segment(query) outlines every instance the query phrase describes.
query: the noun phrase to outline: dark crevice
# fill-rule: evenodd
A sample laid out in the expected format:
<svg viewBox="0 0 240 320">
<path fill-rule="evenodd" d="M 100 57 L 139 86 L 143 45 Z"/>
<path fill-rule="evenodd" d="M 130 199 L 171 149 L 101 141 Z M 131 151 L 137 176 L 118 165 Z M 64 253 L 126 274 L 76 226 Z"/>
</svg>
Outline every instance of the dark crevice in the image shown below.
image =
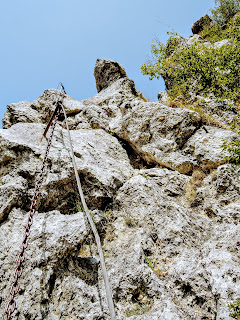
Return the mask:
<svg viewBox="0 0 240 320">
<path fill-rule="evenodd" d="M 54 273 L 50 276 L 49 283 L 48 296 L 51 297 L 53 291 L 55 286 L 56 279 L 57 277 L 55 273 Z"/>
<path fill-rule="evenodd" d="M 37 175 L 38 172 L 37 171 L 35 175 L 31 175 L 30 172 L 29 172 L 25 170 L 21 170 L 18 172 L 19 176 L 23 177 L 27 182 L 28 184 L 28 189 L 27 187 L 28 191 L 30 188 L 34 188 L 35 186 L 36 179 Z"/>
<path fill-rule="evenodd" d="M 113 136 L 118 139 L 119 143 L 120 143 L 127 153 L 130 163 L 134 169 L 148 169 L 153 168 L 160 167 L 160 165 L 156 163 L 146 161 L 141 154 L 137 152 L 131 144 L 125 140 L 121 138 L 116 135 Z"/>
<path fill-rule="evenodd" d="M 80 113 L 82 110 L 70 110 L 72 111 L 67 111 L 67 117 L 72 117 Z"/>
<path fill-rule="evenodd" d="M 189 283 L 183 283 L 177 280 L 176 279 L 175 284 L 178 290 L 180 290 L 182 297 L 182 299 L 186 299 L 190 308 L 195 308 L 195 306 L 196 306 L 202 310 L 202 315 L 201 319 L 209 319 L 209 315 L 216 317 L 217 303 L 216 304 L 216 308 L 213 308 L 212 305 L 211 300 L 210 302 L 204 298 L 198 295 Z M 209 291 L 211 292 L 210 288 Z M 213 298 L 209 299 L 212 300 L 212 299 Z"/>
<path fill-rule="evenodd" d="M 65 112 L 67 113 L 67 118 L 69 117 L 73 117 L 80 113 L 82 110 L 73 110 Z M 63 112 L 61 112 L 58 119 L 60 121 L 66 120 L 65 119 Z"/>
<path fill-rule="evenodd" d="M 189 293 L 190 295 L 193 294 L 192 287 L 188 284 L 182 284 L 181 291 L 182 289 L 183 294 L 183 298 L 187 296 Z"/>
<path fill-rule="evenodd" d="M 188 141 L 198 130 L 202 128 L 203 124 L 202 119 L 199 123 L 199 124 L 193 131 L 190 136 L 188 136 L 180 145 L 177 140 L 176 142 L 178 144 L 179 148 L 179 150 L 183 150 L 185 146 Z"/>
<path fill-rule="evenodd" d="M 113 209 L 114 205 L 115 205 L 113 197 L 103 197 L 102 200 L 102 202 L 100 210 L 104 211 L 108 210 Z"/>
<path fill-rule="evenodd" d="M 45 186 L 44 190 L 45 192 L 40 194 L 38 205 L 38 212 L 44 212 L 54 210 L 59 210 L 63 214 L 72 214 L 78 212 L 78 206 L 80 203 L 79 197 L 73 179 L 66 178 L 66 179 L 61 180 L 56 183 Z"/>
<path fill-rule="evenodd" d="M 74 214 L 80 211 L 83 211 L 83 207 L 78 191 L 77 185 L 74 179 L 75 175 L 58 181 L 44 186 L 44 192 L 40 193 L 38 204 L 38 212 L 44 212 L 53 210 L 57 210 L 66 215 Z M 98 209 L 104 211 L 112 209 L 114 205 L 113 195 L 124 183 L 117 179 L 114 180 L 114 188 L 109 189 L 101 184 L 96 178 L 88 172 L 80 172 L 79 175 L 82 187 L 86 202 L 90 210 Z M 25 209 L 29 207 L 31 199 L 30 197 L 24 197 L 24 207 Z M 96 194 L 96 189 L 98 191 Z"/>
<path fill-rule="evenodd" d="M 156 232 L 152 232 L 150 235 L 150 236 L 154 243 L 156 243 L 158 239 L 158 233 Z"/>
<path fill-rule="evenodd" d="M 60 265 L 58 269 L 58 277 L 62 278 L 66 275 L 73 274 L 82 280 L 89 285 L 93 286 L 97 284 L 98 282 L 98 271 L 99 261 L 97 260 L 93 257 L 80 257 L 70 254 L 62 260 Z"/>
</svg>

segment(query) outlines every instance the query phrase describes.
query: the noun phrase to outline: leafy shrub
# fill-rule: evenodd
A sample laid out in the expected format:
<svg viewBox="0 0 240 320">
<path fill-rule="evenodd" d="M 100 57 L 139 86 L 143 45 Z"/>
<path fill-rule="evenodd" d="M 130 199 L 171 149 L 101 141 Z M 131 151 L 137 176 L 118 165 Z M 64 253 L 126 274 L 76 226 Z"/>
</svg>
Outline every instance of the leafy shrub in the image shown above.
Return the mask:
<svg viewBox="0 0 240 320">
<path fill-rule="evenodd" d="M 200 34 L 204 39 L 209 41 L 213 43 L 225 39 L 234 39 L 238 41 L 240 41 L 240 16 L 237 16 L 228 21 L 228 22 L 225 28 L 222 28 L 218 23 L 214 22 L 204 28 L 204 29 Z"/>
<path fill-rule="evenodd" d="M 224 150 L 227 150 L 229 154 L 226 158 L 230 163 L 233 163 L 239 165 L 240 163 L 240 140 L 236 139 L 236 140 L 230 142 L 226 141 L 224 143 L 222 146 Z M 237 114 L 239 115 L 237 115 L 232 123 L 232 125 L 231 129 L 239 134 L 240 134 L 240 113 Z"/>
<path fill-rule="evenodd" d="M 215 7 L 212 11 L 212 17 L 215 22 L 222 27 L 224 27 L 227 23 L 236 13 L 240 11 L 240 0 L 215 0 L 216 8 Z"/>
<path fill-rule="evenodd" d="M 213 22 L 204 28 L 200 35 L 207 40 L 213 43 L 225 39 L 231 39 L 231 45 L 225 44 L 220 47 L 207 45 L 198 41 L 191 45 L 186 45 L 179 35 L 175 34 L 171 34 L 166 45 L 155 39 L 152 44 L 151 51 L 153 56 L 146 63 L 142 65 L 141 70 L 144 75 L 148 75 L 150 80 L 162 76 L 166 81 L 168 93 L 171 98 L 175 98 L 178 96 L 188 97 L 190 93 L 209 95 L 210 91 L 218 97 L 236 100 L 240 99 L 240 16 L 232 18 L 240 8 L 240 0 L 216 0 L 216 4 L 219 6 L 212 10 L 213 16 L 212 18 Z M 223 29 L 223 22 L 228 25 Z"/>
<path fill-rule="evenodd" d="M 226 143 L 226 141 L 223 145 L 223 148 L 229 152 L 229 156 L 226 157 L 226 161 L 227 159 L 230 163 L 239 164 L 240 164 L 240 140 L 236 140 L 229 143 Z"/>
<path fill-rule="evenodd" d="M 237 299 L 237 300 L 228 305 L 228 307 L 231 311 L 231 317 L 235 318 L 236 319 L 240 319 L 240 298 Z"/>
<path fill-rule="evenodd" d="M 234 40 L 232 45 L 224 45 L 219 48 L 209 47 L 203 45 L 197 42 L 189 47 L 183 47 L 175 51 L 169 56 L 168 42 L 165 47 L 162 43 L 154 42 L 152 46 L 152 51 L 154 58 L 151 63 L 148 62 L 141 67 L 142 73 L 148 75 L 150 79 L 163 75 L 172 80 L 172 85 L 169 89 L 168 92 L 171 97 L 176 97 L 180 95 L 187 97 L 192 90 L 197 94 L 201 92 L 206 94 L 212 92 L 217 96 L 236 100 L 240 98 L 240 41 Z M 170 38 L 172 44 L 173 39 Z"/>
<path fill-rule="evenodd" d="M 152 56 L 141 68 L 142 73 L 149 76 L 150 80 L 162 76 L 165 80 L 166 85 L 171 101 L 186 101 L 192 94 L 197 95 L 207 96 L 212 92 L 218 100 L 229 99 L 234 100 L 236 105 L 240 105 L 240 15 L 235 14 L 240 11 L 240 0 L 215 0 L 216 7 L 212 11 L 211 22 L 205 25 L 200 35 L 207 42 L 196 41 L 194 44 L 190 45 L 176 33 L 171 35 L 165 45 L 158 40 L 154 40 L 151 48 Z M 227 141 L 222 147 L 230 152 L 227 160 L 233 163 L 240 164 L 240 141 L 236 140 L 229 143 Z M 236 120 L 237 125 L 232 128 L 240 134 L 240 118 L 239 114 Z M 214 45 L 214 43 L 228 38 L 228 43 L 221 46 Z M 234 104 L 232 109 L 235 110 Z M 209 116 L 207 122 L 210 120 Z"/>
</svg>

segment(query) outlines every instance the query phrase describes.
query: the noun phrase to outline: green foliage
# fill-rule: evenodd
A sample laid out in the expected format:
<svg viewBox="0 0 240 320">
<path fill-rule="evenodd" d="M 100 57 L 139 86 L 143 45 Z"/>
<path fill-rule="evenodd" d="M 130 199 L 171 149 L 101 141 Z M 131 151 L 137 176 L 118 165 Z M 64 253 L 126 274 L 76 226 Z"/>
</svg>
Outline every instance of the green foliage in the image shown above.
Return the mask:
<svg viewBox="0 0 240 320">
<path fill-rule="evenodd" d="M 237 101 L 240 97 L 240 16 L 233 17 L 240 9 L 240 0 L 216 0 L 216 7 L 212 11 L 212 23 L 206 25 L 200 35 L 207 40 L 213 43 L 225 39 L 232 39 L 231 45 L 226 44 L 219 47 L 209 46 L 205 45 L 200 42 L 196 42 L 190 46 L 184 45 L 179 35 L 172 33 L 165 45 L 158 40 L 153 40 L 151 50 L 152 56 L 146 63 L 142 65 L 141 70 L 144 75 L 148 75 L 150 80 L 162 76 L 168 79 L 168 83 L 172 83 L 168 89 L 168 93 L 171 98 L 175 98 L 180 95 L 188 99 L 190 91 L 196 94 L 200 93 L 206 96 L 211 92 L 216 96 L 223 99 L 227 98 Z"/>
<path fill-rule="evenodd" d="M 230 304 L 229 303 L 228 307 L 231 312 L 231 317 L 232 317 L 236 319 L 240 319 L 240 298 L 237 299 Z"/>
<path fill-rule="evenodd" d="M 234 41 L 232 45 L 224 45 L 219 48 L 209 47 L 204 46 L 197 42 L 189 47 L 182 47 L 169 56 L 165 49 L 168 48 L 168 43 L 165 47 L 162 43 L 155 42 L 152 47 L 152 52 L 155 57 L 154 63 L 147 63 L 142 66 L 142 74 L 148 74 L 150 79 L 157 77 L 158 79 L 161 74 L 167 74 L 168 78 L 173 78 L 173 84 L 168 93 L 173 98 L 181 95 L 188 97 L 190 90 L 194 90 L 196 94 L 213 92 L 217 96 L 237 100 L 240 96 L 240 41 Z M 172 38 L 170 43 L 173 43 Z"/>
<path fill-rule="evenodd" d="M 165 46 L 160 42 L 156 39 L 154 39 L 152 43 L 151 49 L 151 53 L 153 54 L 152 58 L 148 58 L 147 62 L 141 66 L 141 72 L 145 75 L 149 75 L 149 79 L 151 80 L 156 77 L 158 79 L 162 74 L 163 64 L 164 62 L 163 57 L 165 57 Z"/>
<path fill-rule="evenodd" d="M 170 33 L 172 34 L 171 36 L 168 40 L 166 45 L 164 49 L 164 53 L 166 57 L 167 57 L 174 53 L 174 52 L 177 48 L 179 43 L 180 37 L 176 34 Z"/>
<path fill-rule="evenodd" d="M 224 29 L 216 22 L 212 22 L 210 25 L 206 26 L 200 34 L 204 39 L 209 41 L 213 43 L 225 39 L 234 39 L 238 41 L 240 41 L 240 16 L 233 17 L 235 18 L 229 20 Z"/>
<path fill-rule="evenodd" d="M 226 39 L 225 34 L 224 36 L 223 30 L 218 23 L 214 22 L 212 22 L 212 23 L 206 26 L 200 34 L 204 39 L 209 41 L 213 43 L 221 40 Z"/>
<path fill-rule="evenodd" d="M 145 256 L 144 259 L 144 263 L 146 263 L 147 264 L 149 268 L 154 269 L 156 262 L 157 261 L 149 257 Z"/>
<path fill-rule="evenodd" d="M 65 201 L 66 199 L 65 205 L 63 207 L 66 212 L 68 212 L 68 214 L 72 214 L 77 212 L 80 211 L 84 211 L 79 200 L 79 197 L 77 193 L 73 192 L 68 192 L 70 193 L 67 193 L 66 197 Z"/>
<path fill-rule="evenodd" d="M 126 317 L 131 317 L 135 315 L 141 315 L 150 311 L 151 307 L 151 304 L 147 305 L 143 305 L 139 303 L 135 303 L 133 307 L 126 310 Z"/>
<path fill-rule="evenodd" d="M 240 164 L 240 140 L 236 140 L 229 143 L 225 142 L 223 145 L 223 149 L 227 150 L 229 152 L 229 156 L 226 157 L 226 161 L 227 160 L 232 163 L 239 164 Z"/>
<path fill-rule="evenodd" d="M 212 17 L 214 21 L 215 22 L 222 27 L 224 27 L 227 23 L 236 13 L 240 11 L 240 0 L 215 0 L 216 7 L 212 10 Z"/>
<path fill-rule="evenodd" d="M 79 204 L 78 206 L 77 204 L 77 208 L 78 212 L 84 212 L 83 206 Z"/>
<path fill-rule="evenodd" d="M 212 93 L 216 96 L 216 102 L 220 102 L 227 98 L 237 102 L 234 104 L 239 105 L 240 101 L 240 0 L 215 0 L 216 5 L 212 12 L 211 20 L 210 18 L 199 35 L 206 41 L 210 41 L 212 45 L 197 40 L 194 44 L 189 45 L 177 34 L 172 33 L 165 45 L 158 40 L 153 41 L 151 49 L 152 56 L 141 68 L 142 73 L 149 76 L 150 80 L 162 76 L 167 81 L 168 87 L 168 94 L 173 101 L 181 99 L 186 101 L 192 94 L 199 95 L 205 97 Z M 225 142 L 223 148 L 229 152 L 228 161 L 236 164 L 240 164 L 240 141 L 236 140 L 231 142 Z M 212 123 L 211 115 L 207 115 L 205 111 L 201 111 L 201 106 L 204 106 L 205 101 L 201 98 L 198 102 L 202 117 L 208 122 Z M 232 129 L 240 134 L 240 114 L 234 119 Z M 212 44 L 228 38 L 228 43 L 218 46 Z M 236 112 L 236 106 L 229 104 L 228 109 Z M 151 263 L 147 259 L 145 263 Z"/>
<path fill-rule="evenodd" d="M 235 140 L 230 142 L 227 141 L 226 140 L 222 146 L 223 149 L 228 151 L 229 155 L 226 158 L 226 160 L 230 162 L 235 164 L 240 165 L 240 140 L 236 140 L 238 139 Z M 240 134 L 240 115 L 238 112 L 238 114 L 233 120 L 231 129 L 235 131 L 239 134 Z"/>
</svg>

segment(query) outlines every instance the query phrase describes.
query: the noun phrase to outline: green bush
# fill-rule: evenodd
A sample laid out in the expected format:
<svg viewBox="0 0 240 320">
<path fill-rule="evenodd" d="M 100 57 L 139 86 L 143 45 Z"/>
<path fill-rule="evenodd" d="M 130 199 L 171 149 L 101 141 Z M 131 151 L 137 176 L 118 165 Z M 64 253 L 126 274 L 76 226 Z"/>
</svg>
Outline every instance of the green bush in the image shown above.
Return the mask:
<svg viewBox="0 0 240 320">
<path fill-rule="evenodd" d="M 209 41 L 213 43 L 225 39 L 234 39 L 238 41 L 240 41 L 240 16 L 237 16 L 227 22 L 226 28 L 223 29 L 218 23 L 214 22 L 204 28 L 204 29 L 200 34 L 204 39 Z"/>
<path fill-rule="evenodd" d="M 148 62 L 141 67 L 142 73 L 148 75 L 150 79 L 157 78 L 162 75 L 167 75 L 168 79 L 172 79 L 172 85 L 168 92 L 172 98 L 182 95 L 188 98 L 190 90 L 197 93 L 205 93 L 206 95 L 211 92 L 218 96 L 235 100 L 239 99 L 240 95 L 240 42 L 236 38 L 231 45 L 224 45 L 220 48 L 208 47 L 198 42 L 188 47 L 183 47 L 180 49 L 176 49 L 179 39 L 175 38 L 176 42 L 170 37 L 171 47 L 171 52 L 169 49 L 169 42 L 165 46 L 159 42 L 153 42 L 152 49 L 153 58 L 151 62 Z"/>
<path fill-rule="evenodd" d="M 222 146 L 223 149 L 228 151 L 229 155 L 226 158 L 227 161 L 235 164 L 240 165 L 240 140 L 237 139 L 231 142 L 225 141 L 223 145 Z M 232 123 L 231 129 L 240 135 L 240 113 L 238 113 L 236 117 L 234 119 Z"/>
<path fill-rule="evenodd" d="M 233 302 L 232 303 L 228 305 L 228 307 L 231 312 L 231 317 L 235 318 L 236 319 L 240 319 L 240 298 L 239 298 Z"/>
<path fill-rule="evenodd" d="M 236 13 L 240 11 L 240 0 L 215 0 L 216 7 L 212 10 L 212 18 L 216 23 L 222 27 L 226 27 L 225 26 L 228 22 Z"/>
<path fill-rule="evenodd" d="M 151 48 L 152 56 L 141 68 L 142 73 L 149 76 L 150 80 L 162 76 L 166 81 L 168 93 L 171 99 L 184 100 L 193 94 L 198 95 L 207 96 L 212 92 L 219 101 L 221 101 L 227 98 L 235 101 L 235 105 L 240 105 L 240 15 L 235 14 L 240 11 L 240 0 L 215 0 L 216 6 L 212 11 L 211 22 L 205 25 L 199 36 L 211 44 L 200 41 L 196 41 L 193 45 L 187 45 L 185 40 L 175 33 L 171 35 L 165 45 L 158 40 L 154 40 Z M 228 161 L 238 164 L 240 164 L 240 141 L 236 140 L 230 143 L 226 142 L 223 148 L 229 151 Z M 230 42 L 219 47 L 213 45 L 213 44 L 227 38 Z M 240 119 L 239 114 L 236 120 L 237 124 L 233 129 L 238 132 Z"/>
<path fill-rule="evenodd" d="M 188 97 L 190 92 L 197 94 L 201 93 L 207 95 L 211 92 L 220 98 L 227 98 L 237 101 L 240 97 L 240 16 L 232 18 L 240 7 L 239 0 L 219 0 L 215 2 L 220 6 L 212 10 L 213 15 L 212 20 L 213 21 L 210 25 L 206 25 L 200 35 L 208 41 L 213 43 L 225 39 L 231 39 L 231 45 L 226 44 L 221 46 L 220 48 L 204 44 L 199 41 L 190 46 L 185 44 L 179 35 L 172 33 L 165 45 L 158 40 L 154 40 L 151 48 L 152 56 L 141 68 L 142 73 L 149 76 L 150 80 L 162 76 L 167 79 L 169 85 L 168 92 L 171 98 L 175 98 L 180 95 Z M 223 29 L 221 20 L 222 21 L 228 24 Z"/>
</svg>

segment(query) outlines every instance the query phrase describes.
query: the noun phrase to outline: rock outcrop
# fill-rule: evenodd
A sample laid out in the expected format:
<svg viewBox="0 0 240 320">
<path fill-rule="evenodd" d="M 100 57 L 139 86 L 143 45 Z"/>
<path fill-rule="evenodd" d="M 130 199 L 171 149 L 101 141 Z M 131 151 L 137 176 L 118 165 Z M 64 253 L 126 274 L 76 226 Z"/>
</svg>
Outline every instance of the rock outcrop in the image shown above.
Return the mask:
<svg viewBox="0 0 240 320">
<path fill-rule="evenodd" d="M 125 69 L 118 63 L 114 61 L 110 60 L 106 60 L 97 59 L 94 71 L 94 76 L 96 80 L 96 85 L 98 93 L 99 92 L 104 89 L 105 89 L 109 86 L 114 82 L 122 78 L 123 78 L 127 77 Z"/>
<path fill-rule="evenodd" d="M 203 16 L 195 22 L 192 24 L 191 29 L 193 34 L 197 34 L 201 32 L 204 28 L 205 27 L 209 25 L 212 21 L 212 20 L 209 16 L 209 15 L 205 14 L 207 15 Z"/>
<path fill-rule="evenodd" d="M 222 149 L 223 142 L 240 138 L 236 133 L 211 125 L 204 125 L 200 113 L 186 109 L 172 108 L 160 102 L 145 102 L 135 87 L 133 80 L 128 78 L 123 67 L 116 62 L 107 60 L 97 60 L 95 71 L 98 95 L 79 102 L 68 96 L 64 97 L 63 103 L 67 113 L 78 171 L 83 185 L 83 190 L 101 238 L 113 293 L 113 298 L 118 319 L 148 320 L 168 319 L 215 319 L 220 320 L 231 319 L 228 305 L 232 299 L 239 298 L 240 282 L 239 261 L 240 182 L 239 167 L 225 162 L 227 152 Z M 107 307 L 103 279 L 94 241 L 77 195 L 65 126 L 64 122 L 58 121 L 48 159 L 38 210 L 35 214 L 18 296 L 16 317 L 20 320 L 27 319 L 110 319 Z M 0 301 L 1 307 L 0 316 L 4 315 L 4 307 L 9 297 L 9 290 L 33 192 L 36 173 L 39 169 L 47 141 L 39 141 L 59 95 L 59 90 L 47 90 L 35 101 L 18 103 L 9 105 L 3 119 L 3 127 L 0 131 L 0 236 L 2 247 L 0 255 Z"/>
</svg>

